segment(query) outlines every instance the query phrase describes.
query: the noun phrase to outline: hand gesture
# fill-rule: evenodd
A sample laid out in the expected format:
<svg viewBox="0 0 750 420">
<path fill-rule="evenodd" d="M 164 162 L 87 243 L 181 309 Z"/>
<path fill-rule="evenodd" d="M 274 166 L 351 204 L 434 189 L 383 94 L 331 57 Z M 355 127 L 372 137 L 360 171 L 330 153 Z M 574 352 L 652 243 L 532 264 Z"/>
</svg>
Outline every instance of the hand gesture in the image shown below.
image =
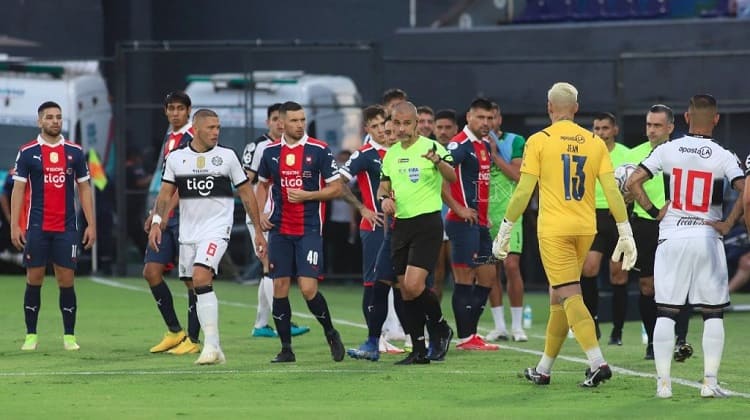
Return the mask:
<svg viewBox="0 0 750 420">
<path fill-rule="evenodd" d="M 723 236 L 727 235 L 733 226 L 728 223 L 728 222 L 720 220 L 716 220 L 718 221 L 705 221 L 705 224 L 710 226 L 712 227 Z"/>
<path fill-rule="evenodd" d="M 637 253 L 636 244 L 633 236 L 632 229 L 628 221 L 617 223 L 619 238 L 611 258 L 612 261 L 617 262 L 622 259 L 622 269 L 628 271 L 633 268 L 637 260 Z"/>
<path fill-rule="evenodd" d="M 269 219 L 270 217 L 270 213 L 262 213 L 260 216 L 260 224 L 263 231 L 270 231 L 274 226 L 275 225 L 271 223 Z"/>
<path fill-rule="evenodd" d="M 476 210 L 471 208 L 465 207 L 461 207 L 454 213 L 459 217 L 471 225 L 478 223 L 478 214 Z"/>
<path fill-rule="evenodd" d="M 267 242 L 263 233 L 259 228 L 256 228 L 255 243 L 255 252 L 258 258 L 263 259 L 267 254 Z"/>
<path fill-rule="evenodd" d="M 96 230 L 95 226 L 88 225 L 85 230 L 83 235 L 82 242 L 85 250 L 91 249 L 96 240 Z"/>
<path fill-rule="evenodd" d="M 151 226 L 148 237 L 148 243 L 152 250 L 159 252 L 159 247 L 161 243 L 162 239 L 162 232 L 161 227 L 155 224 Z"/>
<path fill-rule="evenodd" d="M 441 158 L 438 154 L 437 151 L 437 144 L 433 142 L 433 146 L 432 149 L 428 150 L 426 154 L 421 155 L 422 157 L 427 159 L 431 161 L 432 163 L 436 165 L 440 162 Z"/>
<path fill-rule="evenodd" d="M 386 198 L 382 200 L 381 205 L 381 210 L 382 208 L 384 214 L 387 215 L 395 215 L 396 208 L 395 207 L 395 201 L 391 198 Z"/>
<path fill-rule="evenodd" d="M 15 248 L 22 252 L 24 248 L 26 243 L 25 232 L 18 226 L 11 226 L 11 241 Z"/>
<path fill-rule="evenodd" d="M 363 219 L 365 219 L 374 226 L 383 226 L 383 213 L 375 212 L 363 206 L 360 210 L 360 213 Z"/>
<path fill-rule="evenodd" d="M 288 198 L 289 203 L 300 203 L 310 199 L 311 192 L 300 189 L 287 189 Z"/>
</svg>

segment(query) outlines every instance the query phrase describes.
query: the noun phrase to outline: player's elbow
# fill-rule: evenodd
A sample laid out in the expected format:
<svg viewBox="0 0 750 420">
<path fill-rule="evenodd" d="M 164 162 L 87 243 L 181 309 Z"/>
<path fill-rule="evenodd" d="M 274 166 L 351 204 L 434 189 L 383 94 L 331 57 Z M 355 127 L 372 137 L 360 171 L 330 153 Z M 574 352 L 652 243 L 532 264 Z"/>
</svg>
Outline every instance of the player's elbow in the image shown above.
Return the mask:
<svg viewBox="0 0 750 420">
<path fill-rule="evenodd" d="M 334 182 L 330 184 L 331 192 L 331 198 L 337 198 L 341 196 L 342 196 L 344 189 L 344 184 L 341 182 Z"/>
</svg>

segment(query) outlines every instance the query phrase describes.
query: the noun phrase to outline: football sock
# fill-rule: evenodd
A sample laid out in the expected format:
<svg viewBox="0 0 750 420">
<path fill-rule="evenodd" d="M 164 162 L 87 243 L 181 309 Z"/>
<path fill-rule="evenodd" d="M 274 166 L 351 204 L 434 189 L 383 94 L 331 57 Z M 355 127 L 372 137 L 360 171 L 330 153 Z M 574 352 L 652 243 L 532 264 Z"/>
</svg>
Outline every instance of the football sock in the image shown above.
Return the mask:
<svg viewBox="0 0 750 420">
<path fill-rule="evenodd" d="M 715 378 L 717 377 L 723 351 L 725 334 L 724 330 L 723 319 L 717 318 L 712 318 L 704 321 L 704 328 L 702 344 L 704 356 L 704 376 Z"/>
<path fill-rule="evenodd" d="M 362 312 L 365 320 L 369 325 L 369 317 L 370 311 L 369 306 L 371 305 L 372 299 L 373 289 L 373 285 L 366 285 L 363 287 L 362 306 Z"/>
<path fill-rule="evenodd" d="M 25 321 L 28 334 L 37 334 L 37 325 L 40 308 L 41 298 L 40 293 L 41 289 L 41 285 L 37 286 L 27 284 L 24 296 L 24 307 Z"/>
<path fill-rule="evenodd" d="M 205 346 L 214 346 L 219 349 L 218 311 L 218 300 L 216 295 L 211 286 L 195 287 L 196 301 L 196 314 L 204 333 Z"/>
<path fill-rule="evenodd" d="M 273 280 L 266 275 L 264 275 L 261 279 L 258 286 L 258 304 L 254 328 L 263 328 L 269 324 L 269 317 L 272 307 L 273 285 Z"/>
<path fill-rule="evenodd" d="M 403 327 L 405 318 L 406 318 L 406 314 L 404 306 L 404 301 L 400 289 L 395 287 L 392 287 L 393 304 L 393 308 L 395 312 L 396 316 Z"/>
<path fill-rule="evenodd" d="M 505 321 L 504 316 L 504 309 L 503 305 L 501 305 L 496 307 L 492 307 L 491 310 L 495 326 L 495 329 L 502 331 L 506 331 L 507 330 Z"/>
<path fill-rule="evenodd" d="M 306 302 L 309 309 L 311 313 L 315 316 L 318 321 L 323 327 L 325 333 L 330 332 L 333 328 L 332 322 L 326 300 L 319 291 L 312 299 Z"/>
<path fill-rule="evenodd" d="M 459 339 L 463 339 L 468 338 L 473 333 L 473 329 L 471 325 L 472 321 L 472 286 L 463 284 L 455 284 L 452 299 L 452 305 L 455 318 L 457 335 Z"/>
<path fill-rule="evenodd" d="M 657 311 L 656 304 L 653 296 L 646 296 L 641 293 L 639 299 L 639 308 L 642 321 L 648 337 L 648 343 L 653 343 L 654 335 L 654 331 L 657 315 L 656 317 Z"/>
<path fill-rule="evenodd" d="M 425 288 L 421 294 L 414 300 L 419 306 L 424 314 L 427 323 L 433 323 L 434 326 L 441 328 L 439 332 L 442 332 L 448 328 L 447 322 L 444 320 L 440 304 L 436 294 L 430 288 Z M 424 329 L 424 323 L 421 328 Z"/>
<path fill-rule="evenodd" d="M 169 288 L 166 282 L 162 281 L 158 285 L 151 287 L 151 292 L 156 302 L 163 319 L 170 332 L 175 333 L 181 331 L 182 329 L 175 312 L 173 301 L 173 297 Z"/>
<path fill-rule="evenodd" d="M 416 300 L 404 301 L 405 324 L 402 324 L 406 333 L 412 338 L 412 352 L 419 354 L 426 355 L 426 350 L 424 333 L 425 319 L 425 314 L 418 302 Z"/>
<path fill-rule="evenodd" d="M 567 316 L 563 306 L 559 304 L 550 305 L 550 313 L 547 325 L 546 332 L 544 354 L 554 361 L 554 360 L 558 355 L 564 342 L 565 342 L 569 328 Z"/>
<path fill-rule="evenodd" d="M 196 291 L 193 289 L 188 289 L 188 310 L 187 314 L 188 318 L 188 335 L 192 342 L 196 343 L 200 343 L 199 337 L 201 326 L 197 312 L 196 307 L 197 300 Z"/>
<path fill-rule="evenodd" d="M 687 306 L 686 306 L 681 309 L 677 319 L 675 329 L 675 333 L 677 337 L 677 341 L 681 342 L 685 342 L 688 333 L 690 317 L 692 313 L 692 308 Z"/>
<path fill-rule="evenodd" d="M 523 307 L 519 306 L 520 307 L 511 307 L 512 326 L 512 330 L 516 331 L 522 329 Z"/>
<path fill-rule="evenodd" d="M 563 306 L 569 325 L 573 331 L 576 339 L 581 347 L 587 354 L 592 368 L 599 367 L 595 356 L 599 346 L 596 334 L 594 322 L 584 303 L 581 295 L 574 295 L 564 299 Z M 594 360 L 589 353 L 593 351 Z"/>
<path fill-rule="evenodd" d="M 599 301 L 598 290 L 598 277 L 581 277 L 580 283 L 583 301 L 590 314 L 593 319 L 597 319 L 598 315 L 598 305 Z"/>
<path fill-rule="evenodd" d="M 671 377 L 671 363 L 674 346 L 674 331 L 675 321 L 667 317 L 659 317 L 656 321 L 653 336 L 653 340 L 654 360 L 658 378 L 667 378 Z"/>
<path fill-rule="evenodd" d="M 621 332 L 623 328 L 627 310 L 627 302 L 628 298 L 627 283 L 622 285 L 611 285 L 612 291 L 612 316 L 614 329 Z"/>
<path fill-rule="evenodd" d="M 482 315 L 487 302 L 487 299 L 491 290 L 491 289 L 477 284 L 474 286 L 472 295 L 471 312 L 472 317 L 471 322 L 472 333 L 476 334 L 479 321 Z"/>
<path fill-rule="evenodd" d="M 60 287 L 59 304 L 62 315 L 64 330 L 64 334 L 69 335 L 74 335 L 77 307 L 77 302 L 74 287 Z"/>
<path fill-rule="evenodd" d="M 283 349 L 291 349 L 291 306 L 288 297 L 280 298 L 274 297 L 272 308 L 274 321 Z"/>
<path fill-rule="evenodd" d="M 369 337 L 380 337 L 384 323 L 387 317 L 388 303 L 388 293 L 391 288 L 390 286 L 377 280 L 373 285 L 372 292 L 371 310 L 367 321 L 368 327 L 368 333 Z M 403 306 L 403 302 L 399 305 Z"/>
</svg>

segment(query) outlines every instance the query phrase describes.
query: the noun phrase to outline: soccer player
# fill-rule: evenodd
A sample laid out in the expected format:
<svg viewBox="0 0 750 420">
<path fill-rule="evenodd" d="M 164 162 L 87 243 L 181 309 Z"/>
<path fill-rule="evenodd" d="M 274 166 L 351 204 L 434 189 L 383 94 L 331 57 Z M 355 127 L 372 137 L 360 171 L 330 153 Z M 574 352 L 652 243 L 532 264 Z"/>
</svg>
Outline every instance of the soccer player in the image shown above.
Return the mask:
<svg viewBox="0 0 750 420">
<path fill-rule="evenodd" d="M 493 163 L 490 172 L 490 192 L 488 210 L 491 238 L 496 236 L 506 210 L 508 202 L 514 190 L 519 178 L 525 139 L 517 134 L 501 130 L 502 116 L 499 104 L 492 102 L 493 115 L 492 128 L 489 133 L 491 156 Z M 514 226 L 508 255 L 502 263 L 496 265 L 496 276 L 489 296 L 495 328 L 486 337 L 489 341 L 507 340 L 508 336 L 502 300 L 502 284 L 501 277 L 504 272 L 511 309 L 511 324 L 512 340 L 519 342 L 529 341 L 523 328 L 522 319 L 524 285 L 520 267 L 520 258 L 523 248 L 523 228 L 521 216 Z"/>
<path fill-rule="evenodd" d="M 267 145 L 280 139 L 283 133 L 284 125 L 279 113 L 282 103 L 274 103 L 267 108 L 267 117 L 266 124 L 269 131 L 252 142 L 247 144 L 243 152 L 243 167 L 253 186 L 253 191 L 257 191 L 257 173 L 261 158 Z M 256 337 L 277 337 L 276 333 L 268 323 L 273 303 L 273 281 L 269 276 L 269 266 L 268 255 L 264 254 L 260 259 L 263 269 L 263 275 L 258 286 L 258 304 L 255 323 L 250 336 Z M 291 335 L 295 336 L 307 333 L 310 329 L 306 326 L 301 326 L 291 323 Z M 252 223 L 252 219 L 248 215 L 245 220 L 253 243 L 255 242 L 255 227 Z M 270 201 L 265 201 L 262 213 L 270 213 Z M 265 231 L 263 236 L 268 240 L 268 235 Z"/>
<path fill-rule="evenodd" d="M 392 112 L 393 108 L 397 105 L 408 100 L 408 95 L 404 90 L 397 88 L 393 88 L 386 90 L 383 94 L 381 102 L 389 116 Z"/>
<path fill-rule="evenodd" d="M 499 350 L 499 346 L 486 343 L 482 337 L 477 334 L 477 327 L 495 278 L 495 268 L 490 259 L 492 249 L 492 240 L 489 233 L 487 211 L 489 197 L 491 157 L 488 136 L 493 117 L 491 102 L 483 98 L 477 98 L 471 104 L 467 113 L 467 125 L 452 139 L 447 148 L 451 155 L 457 180 L 449 184 L 443 184 L 443 200 L 450 208 L 446 218 L 445 229 L 453 246 L 451 258 L 455 283 L 452 301 L 459 341 L 455 348 L 461 350 L 493 351 Z"/>
<path fill-rule="evenodd" d="M 618 231 L 610 209 L 608 200 L 603 190 L 601 183 L 597 181 L 595 193 L 597 231 L 593 242 L 584 262 L 582 276 L 580 282 L 584 301 L 595 322 L 597 339 L 601 336 L 598 321 L 599 296 L 597 283 L 602 261 L 603 255 L 611 255 L 618 241 Z M 613 292 L 612 299 L 613 329 L 608 343 L 621 345 L 622 329 L 624 323 L 627 300 L 627 289 L 628 273 L 622 269 L 619 261 L 611 260 L 609 264 L 610 282 Z M 594 115 L 592 132 L 602 139 L 607 147 L 613 168 L 625 163 L 625 157 L 630 149 L 616 141 L 616 137 L 619 131 L 615 116 L 607 112 Z"/>
<path fill-rule="evenodd" d="M 92 191 L 89 181 L 90 176 L 84 155 L 80 146 L 67 141 L 61 134 L 63 122 L 61 106 L 48 100 L 38 107 L 38 125 L 41 131 L 36 139 L 21 146 L 16 159 L 13 178 L 14 184 L 11 199 L 11 242 L 18 249 L 23 251 L 27 277 L 24 305 L 27 334 L 21 349 L 28 351 L 36 350 L 38 344 L 37 325 L 41 302 L 40 294 L 47 264 L 52 263 L 60 291 L 59 304 L 64 327 L 63 344 L 65 350 L 79 350 L 74 331 L 76 322 L 77 302 L 74 286 L 74 277 L 81 240 L 77 228 L 74 201 L 74 190 L 77 185 L 79 198 L 87 224 L 82 236 L 82 243 L 86 250 L 92 247 L 96 239 L 96 221 L 94 212 Z M 30 192 L 28 212 L 25 226 L 20 225 L 27 187 Z"/>
<path fill-rule="evenodd" d="M 452 138 L 458 134 L 458 128 L 455 110 L 450 109 L 443 109 L 436 112 L 435 117 L 435 140 L 445 147 L 449 144 Z M 451 245 L 448 235 L 444 231 L 443 240 L 435 267 L 433 273 L 433 290 L 441 302 L 446 276 L 446 268 L 450 266 Z M 441 212 L 441 216 L 445 221 L 448 211 L 448 206 L 444 204 Z"/>
<path fill-rule="evenodd" d="M 425 281 L 428 274 L 434 267 L 442 240 L 443 223 L 440 214 L 442 206 L 441 193 L 443 180 L 450 182 L 457 180 L 451 164 L 452 157 L 438 142 L 420 136 L 417 131 L 417 111 L 413 104 L 406 102 L 394 106 L 391 118 L 399 142 L 390 148 L 383 161 L 382 175 L 378 194 L 383 214 L 395 216 L 391 242 L 392 248 L 393 267 L 399 283 L 404 301 L 406 331 L 412 338 L 413 348 L 411 353 L 397 364 L 404 365 L 429 363 L 425 344 L 424 329 L 426 320 L 434 326 L 430 329 L 436 333 L 432 340 L 437 340 L 436 350 L 430 355 L 433 360 L 441 360 L 448 351 L 453 332 L 443 318 L 440 305 L 434 293 L 426 287 Z"/>
<path fill-rule="evenodd" d="M 358 150 L 354 152 L 350 158 L 340 169 L 344 199 L 359 211 L 362 217 L 360 224 L 360 236 L 362 244 L 362 268 L 364 289 L 363 293 L 362 308 L 368 328 L 368 339 L 357 349 L 350 349 L 346 352 L 353 358 L 377 361 L 379 357 L 379 343 L 388 308 L 388 296 L 390 285 L 375 276 L 375 267 L 379 250 L 384 241 L 383 218 L 376 195 L 380 180 L 382 161 L 390 145 L 387 141 L 385 130 L 386 111 L 381 105 L 374 105 L 363 109 L 363 118 L 365 122 L 365 130 L 370 140 Z M 345 183 L 355 178 L 362 194 L 362 203 L 357 199 Z"/>
<path fill-rule="evenodd" d="M 529 138 L 524 154 L 519 182 L 510 200 L 505 216 L 493 245 L 493 253 L 502 260 L 508 255 L 513 224 L 526 206 L 535 188 L 539 184 L 539 209 L 538 230 L 540 254 L 550 285 L 550 313 L 547 327 L 544 353 L 538 365 L 524 370 L 525 377 L 537 385 L 546 385 L 550 383 L 551 368 L 571 328 L 578 342 L 586 354 L 589 364 L 581 387 L 594 387 L 611 378 L 612 372 L 603 356 L 596 336 L 594 322 L 582 299 L 579 281 L 584 261 L 597 229 L 594 191 L 597 178 L 601 185 L 615 220 L 620 237 L 612 257 L 617 260 L 623 254 L 623 269 L 629 270 L 635 262 L 637 254 L 624 202 L 614 178 L 606 144 L 600 138 L 573 121 L 578 108 L 578 90 L 570 83 L 560 82 L 554 84 L 548 92 L 547 110 L 552 124 Z"/>
<path fill-rule="evenodd" d="M 657 317 L 653 341 L 655 363 L 657 374 L 657 398 L 668 398 L 672 397 L 671 382 L 671 362 L 674 345 L 675 321 L 685 304 L 701 307 L 704 321 L 703 339 L 704 377 L 700 393 L 701 397 L 726 397 L 727 393 L 719 387 L 717 377 L 724 345 L 723 311 L 729 304 L 727 263 L 722 238 L 742 215 L 742 203 L 739 199 L 725 221 L 721 221 L 724 183 L 729 181 L 734 189 L 743 194 L 745 182 L 744 175 L 736 155 L 714 142 L 713 131 L 719 119 L 717 102 L 711 95 L 702 94 L 691 97 L 685 119 L 689 126 L 689 134 L 663 144 L 652 151 L 627 181 L 627 187 L 644 210 L 652 217 L 659 220 L 659 235 L 654 264 L 654 282 Z M 656 207 L 643 188 L 643 182 L 661 172 L 668 177 L 668 201 L 662 208 Z"/>
<path fill-rule="evenodd" d="M 237 190 L 244 207 L 256 226 L 255 246 L 257 254 L 262 256 L 266 251 L 266 241 L 260 230 L 259 209 L 246 175 L 238 158 L 233 150 L 219 145 L 220 122 L 216 112 L 206 109 L 199 109 L 193 117 L 195 137 L 184 147 L 172 151 L 167 157 L 164 168 L 162 183 L 156 203 L 149 236 L 149 246 L 158 252 L 162 243 L 161 221 L 167 216 L 172 199 L 178 192 L 181 221 L 179 231 L 179 275 L 181 279 L 192 278 L 197 297 L 196 311 L 204 333 L 205 343 L 200 355 L 195 363 L 200 365 L 225 363 L 225 357 L 220 345 L 218 322 L 218 301 L 212 285 L 213 278 L 217 273 L 219 261 L 227 249 L 233 223 L 234 201 L 233 188 Z"/>
<path fill-rule="evenodd" d="M 188 291 L 187 335 L 183 329 L 174 310 L 173 296 L 164 278 L 164 272 L 171 270 L 178 255 L 179 247 L 179 210 L 177 206 L 179 197 L 175 195 L 170 202 L 168 216 L 161 220 L 162 240 L 158 252 L 149 246 L 145 250 L 143 276 L 146 280 L 168 330 L 161 341 L 149 350 L 153 353 L 167 352 L 176 355 L 200 353 L 199 337 L 200 326 L 195 307 L 197 300 L 192 280 L 189 276 L 182 279 Z M 166 158 L 172 151 L 185 146 L 193 139 L 194 130 L 189 120 L 191 111 L 191 99 L 186 93 L 179 91 L 168 93 L 164 100 L 164 113 L 170 125 L 170 129 L 165 138 L 162 158 L 166 163 Z M 144 228 L 148 233 L 152 227 L 153 208 L 145 222 Z"/>
<path fill-rule="evenodd" d="M 284 124 L 284 133 L 279 142 L 270 143 L 264 152 L 258 169 L 259 187 L 257 191 L 260 202 L 265 202 L 271 184 L 272 211 L 269 218 L 265 214 L 262 218 L 264 230 L 269 230 L 269 252 L 270 274 L 274 281 L 274 294 L 272 313 L 282 347 L 272 363 L 297 361 L 292 349 L 290 319 L 292 314 L 288 296 L 292 277 L 296 277 L 301 291 L 309 309 L 323 327 L 333 360 L 339 362 L 344 358 L 344 347 L 338 332 L 333 326 L 332 319 L 326 300 L 318 290 L 318 279 L 322 278 L 324 257 L 321 231 L 325 208 L 324 202 L 340 195 L 341 189 L 338 167 L 331 151 L 324 142 L 308 136 L 305 131 L 306 125 L 305 111 L 298 103 L 289 101 L 283 104 L 279 111 Z"/>
<path fill-rule="evenodd" d="M 435 118 L 435 114 L 432 108 L 428 106 L 421 106 L 417 108 L 418 118 L 418 130 L 420 134 L 425 137 L 434 139 Z"/>
</svg>

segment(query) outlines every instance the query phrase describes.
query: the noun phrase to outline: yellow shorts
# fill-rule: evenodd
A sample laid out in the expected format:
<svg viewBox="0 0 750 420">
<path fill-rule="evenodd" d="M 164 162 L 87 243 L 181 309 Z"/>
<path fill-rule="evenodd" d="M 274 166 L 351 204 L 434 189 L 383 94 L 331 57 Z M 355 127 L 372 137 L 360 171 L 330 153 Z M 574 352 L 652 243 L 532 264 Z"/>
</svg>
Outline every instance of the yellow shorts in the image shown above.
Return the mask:
<svg viewBox="0 0 750 420">
<path fill-rule="evenodd" d="M 595 235 L 577 235 L 575 236 L 552 236 L 539 238 L 539 246 L 542 262 L 550 285 L 555 288 L 579 282 L 584 261 L 594 239 Z"/>
</svg>

